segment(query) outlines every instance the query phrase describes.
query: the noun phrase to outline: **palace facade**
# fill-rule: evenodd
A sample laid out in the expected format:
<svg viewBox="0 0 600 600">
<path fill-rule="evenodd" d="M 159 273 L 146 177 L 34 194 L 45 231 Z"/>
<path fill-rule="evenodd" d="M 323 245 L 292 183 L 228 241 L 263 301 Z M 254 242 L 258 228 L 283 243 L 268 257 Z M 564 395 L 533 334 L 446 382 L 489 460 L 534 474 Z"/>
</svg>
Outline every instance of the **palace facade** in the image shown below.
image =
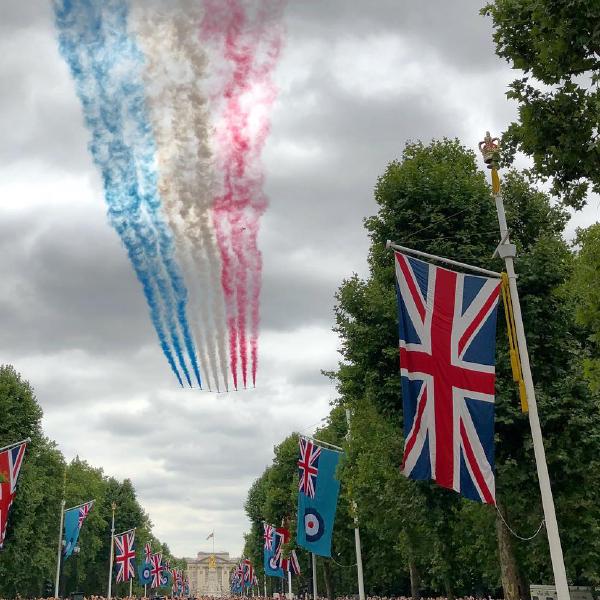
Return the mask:
<svg viewBox="0 0 600 600">
<path fill-rule="evenodd" d="M 187 570 L 190 586 L 190 592 L 192 596 L 210 596 L 219 597 L 229 595 L 230 587 L 230 577 L 233 570 L 236 566 L 239 559 L 230 557 L 228 552 L 198 552 L 197 557 L 193 559 L 191 558 L 186 559 L 187 565 Z"/>
</svg>

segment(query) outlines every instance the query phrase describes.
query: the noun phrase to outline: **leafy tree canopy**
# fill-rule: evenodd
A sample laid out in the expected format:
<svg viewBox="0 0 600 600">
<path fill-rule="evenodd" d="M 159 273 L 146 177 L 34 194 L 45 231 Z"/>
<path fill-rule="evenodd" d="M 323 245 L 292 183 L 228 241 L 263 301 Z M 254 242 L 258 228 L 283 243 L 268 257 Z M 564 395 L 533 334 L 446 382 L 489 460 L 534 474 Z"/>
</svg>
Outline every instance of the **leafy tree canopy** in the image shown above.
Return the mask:
<svg viewBox="0 0 600 600">
<path fill-rule="evenodd" d="M 508 61 L 514 68 L 524 71 L 524 76 L 512 81 L 507 96 L 519 102 L 519 120 L 510 125 L 503 137 L 509 159 L 519 150 L 532 157 L 534 162 L 534 173 L 542 179 L 553 178 L 552 192 L 562 197 L 567 205 L 580 209 L 584 204 L 589 187 L 596 193 L 600 192 L 600 142 L 598 127 L 600 120 L 600 90 L 598 86 L 600 74 L 600 3 L 587 0 L 493 0 L 482 9 L 482 13 L 492 17 L 497 54 Z"/>
</svg>

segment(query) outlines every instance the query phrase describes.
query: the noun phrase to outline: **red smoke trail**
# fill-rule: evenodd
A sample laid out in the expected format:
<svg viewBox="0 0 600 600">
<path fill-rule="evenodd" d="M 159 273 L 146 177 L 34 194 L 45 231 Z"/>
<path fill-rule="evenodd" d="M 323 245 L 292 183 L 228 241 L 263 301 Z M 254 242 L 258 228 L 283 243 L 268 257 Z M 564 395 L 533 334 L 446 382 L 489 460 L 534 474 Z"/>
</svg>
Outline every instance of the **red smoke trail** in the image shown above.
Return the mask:
<svg viewBox="0 0 600 600">
<path fill-rule="evenodd" d="M 269 132 L 269 109 L 275 99 L 276 91 L 271 76 L 280 53 L 282 37 L 280 21 L 283 4 L 281 0 L 261 0 L 253 19 L 241 0 L 205 0 L 205 17 L 201 26 L 203 37 L 222 46 L 223 55 L 230 70 L 218 93 L 224 103 L 216 129 L 219 158 L 223 177 L 223 187 L 214 204 L 214 218 L 223 265 L 222 281 L 230 330 L 231 370 L 237 388 L 237 354 L 239 353 L 243 385 L 247 385 L 248 359 L 247 324 L 250 320 L 250 357 L 253 385 L 256 380 L 259 316 L 259 305 L 262 259 L 257 243 L 260 216 L 264 213 L 268 202 L 262 188 L 264 178 L 260 162 L 260 155 Z"/>
</svg>

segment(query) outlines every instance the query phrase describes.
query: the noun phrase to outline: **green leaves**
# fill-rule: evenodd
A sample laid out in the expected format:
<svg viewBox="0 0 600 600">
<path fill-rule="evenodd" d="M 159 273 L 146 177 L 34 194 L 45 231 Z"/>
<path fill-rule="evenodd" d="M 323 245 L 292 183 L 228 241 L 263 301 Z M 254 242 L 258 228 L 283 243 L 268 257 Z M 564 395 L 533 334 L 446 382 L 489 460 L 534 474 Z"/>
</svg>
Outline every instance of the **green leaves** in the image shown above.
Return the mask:
<svg viewBox="0 0 600 600">
<path fill-rule="evenodd" d="M 506 96 L 519 102 L 519 120 L 509 126 L 503 137 L 503 154 L 509 162 L 517 150 L 531 156 L 534 162 L 534 174 L 540 181 L 552 178 L 552 193 L 560 198 L 566 205 L 579 209 L 585 204 L 588 191 L 600 192 L 598 124 L 600 120 L 600 91 L 597 87 L 600 63 L 600 32 L 598 25 L 600 18 L 600 3 L 587 0 L 571 0 L 567 2 L 557 2 L 553 0 L 498 0 L 490 3 L 482 10 L 482 14 L 492 17 L 497 54 L 507 60 L 514 68 L 524 71 L 528 76 L 514 80 Z"/>
<path fill-rule="evenodd" d="M 84 524 L 79 543 L 81 552 L 64 562 L 61 592 L 82 591 L 87 594 L 96 594 L 106 591 L 110 542 L 111 503 L 116 502 L 115 526 L 117 532 L 135 527 L 138 552 L 140 557 L 145 542 L 150 538 L 157 551 L 160 543 L 151 535 L 151 522 L 136 498 L 135 490 L 130 480 L 117 481 L 77 457 L 68 466 L 55 443 L 42 436 L 41 423 L 42 413 L 31 387 L 11 366 L 1 366 L 0 374 L 0 446 L 31 436 L 20 475 L 17 494 L 10 515 L 5 549 L 0 553 L 0 597 L 13 597 L 18 593 L 24 596 L 37 597 L 42 595 L 44 580 L 54 581 L 56 566 L 56 550 L 65 468 L 67 473 L 66 484 L 66 496 L 67 508 L 95 498 L 95 503 Z M 113 585 L 113 593 L 124 596 L 128 593 L 128 584 Z M 163 553 L 166 558 L 172 557 L 167 547 L 163 545 Z M 134 584 L 134 589 L 139 593 L 142 588 Z"/>
</svg>

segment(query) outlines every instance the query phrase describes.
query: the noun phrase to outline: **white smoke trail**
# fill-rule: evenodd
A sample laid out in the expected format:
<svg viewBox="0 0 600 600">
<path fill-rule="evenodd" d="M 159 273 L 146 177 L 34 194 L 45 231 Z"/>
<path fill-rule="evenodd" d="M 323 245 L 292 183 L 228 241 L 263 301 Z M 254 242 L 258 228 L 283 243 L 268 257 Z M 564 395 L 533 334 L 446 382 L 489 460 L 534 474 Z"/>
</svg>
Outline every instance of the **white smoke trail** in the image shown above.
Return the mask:
<svg viewBox="0 0 600 600">
<path fill-rule="evenodd" d="M 228 372 L 227 333 L 224 303 L 221 285 L 221 265 L 212 222 L 213 185 L 214 181 L 209 140 L 209 121 L 207 100 L 200 89 L 205 78 L 207 61 L 198 40 L 200 15 L 194 12 L 191 2 L 185 1 L 182 16 L 175 21 L 177 33 L 176 38 L 180 54 L 187 60 L 191 70 L 189 85 L 185 86 L 176 110 L 177 120 L 176 129 L 193 131 L 195 143 L 194 155 L 187 156 L 187 167 L 191 173 L 190 186 L 186 193 L 182 196 L 181 215 L 191 247 L 192 253 L 197 263 L 205 262 L 208 282 L 204 289 L 210 292 L 210 301 L 202 304 L 210 310 L 213 323 L 217 353 L 212 350 L 210 358 L 214 374 L 217 379 L 217 362 L 225 388 L 228 389 Z"/>
<path fill-rule="evenodd" d="M 206 303 L 198 294 L 206 285 L 199 290 L 195 274 L 202 280 L 204 271 L 202 263 L 195 260 L 190 256 L 191 247 L 187 234 L 188 224 L 180 218 L 182 201 L 189 193 L 192 183 L 187 158 L 194 153 L 195 142 L 188 128 L 177 126 L 181 104 L 179 97 L 185 84 L 181 82 L 190 77 L 189 70 L 176 51 L 177 29 L 173 21 L 155 11 L 148 11 L 140 17 L 139 37 L 147 58 L 145 73 L 147 100 L 156 143 L 159 175 L 159 189 L 163 205 L 163 211 L 169 225 L 174 233 L 179 259 L 184 266 L 187 288 L 196 291 L 191 294 L 190 311 L 192 315 L 200 314 L 200 324 L 197 318 L 191 319 L 195 340 L 204 370 L 205 383 L 211 390 L 211 378 L 218 385 L 215 361 L 209 357 L 214 354 L 214 344 L 210 330 L 212 329 L 208 312 L 205 308 Z M 209 375 L 209 362 L 212 368 Z"/>
</svg>

